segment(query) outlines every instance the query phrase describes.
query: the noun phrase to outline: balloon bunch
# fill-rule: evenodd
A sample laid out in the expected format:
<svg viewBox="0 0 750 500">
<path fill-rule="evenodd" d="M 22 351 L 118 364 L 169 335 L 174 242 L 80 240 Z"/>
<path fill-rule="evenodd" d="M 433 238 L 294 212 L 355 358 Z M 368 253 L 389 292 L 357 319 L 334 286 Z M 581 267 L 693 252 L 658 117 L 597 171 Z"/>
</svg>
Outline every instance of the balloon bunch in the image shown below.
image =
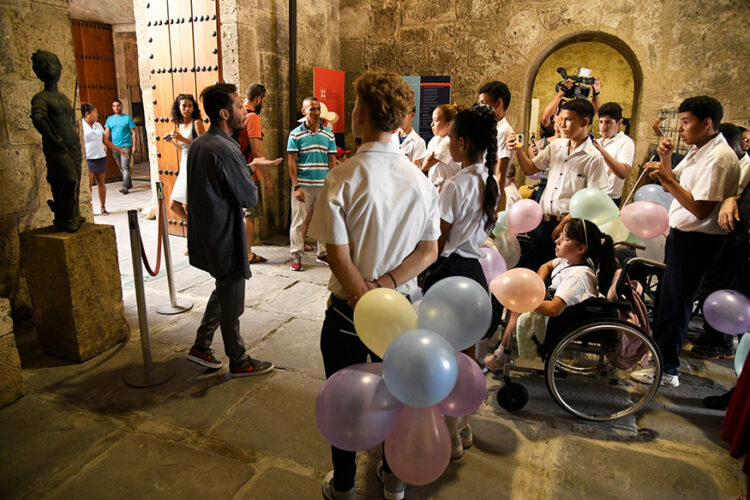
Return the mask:
<svg viewBox="0 0 750 500">
<path fill-rule="evenodd" d="M 671 194 L 665 192 L 659 185 L 650 184 L 639 188 L 634 197 L 634 202 L 627 205 L 620 210 L 607 194 L 596 188 L 584 188 L 575 193 L 570 199 L 569 208 L 572 217 L 586 219 L 597 224 L 602 232 L 610 235 L 614 241 L 632 241 L 637 242 L 654 238 L 666 233 L 669 228 L 669 221 L 668 208 L 674 198 Z"/>
<path fill-rule="evenodd" d="M 469 415 L 478 409 L 486 394 L 485 378 L 477 363 L 460 351 L 477 343 L 491 325 L 492 309 L 489 295 L 478 283 L 466 277 L 449 277 L 438 282 L 427 291 L 416 312 L 406 298 L 395 290 L 381 288 L 369 291 L 360 299 L 354 311 L 354 326 L 361 341 L 374 353 L 382 358 L 384 362 L 353 365 L 337 372 L 326 381 L 317 398 L 315 411 L 317 424 L 324 437 L 334 446 L 349 451 L 365 450 L 385 441 L 385 452 L 390 467 L 396 476 L 409 484 L 424 485 L 436 480 L 448 466 L 451 452 L 451 438 L 443 416 L 459 417 Z"/>
</svg>

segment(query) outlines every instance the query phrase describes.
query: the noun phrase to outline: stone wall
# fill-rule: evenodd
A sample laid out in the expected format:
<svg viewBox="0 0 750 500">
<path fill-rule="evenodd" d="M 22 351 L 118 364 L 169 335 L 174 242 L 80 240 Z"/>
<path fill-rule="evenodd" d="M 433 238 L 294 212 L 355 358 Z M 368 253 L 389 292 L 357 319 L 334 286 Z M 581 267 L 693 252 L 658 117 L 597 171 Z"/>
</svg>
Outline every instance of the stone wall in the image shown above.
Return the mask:
<svg viewBox="0 0 750 500">
<path fill-rule="evenodd" d="M 44 87 L 31 70 L 31 54 L 39 48 L 56 53 L 64 66 L 58 89 L 74 101 L 76 74 L 68 0 L 15 0 L 10 2 L 0 2 L 0 62 L 0 295 L 10 299 L 14 315 L 30 313 L 31 304 L 20 266 L 19 233 L 51 224 L 53 216 L 46 202 L 52 196 L 46 178 L 46 166 L 41 146 L 41 137 L 34 128 L 30 119 L 30 99 Z M 82 175 L 80 197 L 81 213 L 89 222 L 93 221 L 88 175 Z"/>
<path fill-rule="evenodd" d="M 747 117 L 750 106 L 747 69 L 750 65 L 750 54 L 747 50 L 747 20 L 750 16 L 750 3 L 743 0 L 719 0 L 710 6 L 698 0 L 618 0 L 610 2 L 553 0 L 530 2 L 518 0 L 340 0 L 340 36 L 342 69 L 346 69 L 348 82 L 365 68 L 383 68 L 403 74 L 424 75 L 449 74 L 452 78 L 453 99 L 463 102 L 474 102 L 478 86 L 486 80 L 500 79 L 508 83 L 515 98 L 507 117 L 518 132 L 528 128 L 529 103 L 534 76 L 547 55 L 571 41 L 605 41 L 619 50 L 635 68 L 636 81 L 642 73 L 642 87 L 637 89 L 635 122 L 631 132 L 637 143 L 636 162 L 642 161 L 653 136 L 650 125 L 656 118 L 658 109 L 674 107 L 686 96 L 708 93 L 719 98 L 728 117 Z M 352 97 L 348 95 L 348 110 L 352 104 Z"/>
<path fill-rule="evenodd" d="M 264 83 L 269 93 L 261 115 L 264 135 L 264 151 L 268 158 L 285 157 L 286 139 L 291 128 L 289 122 L 289 23 L 288 0 L 278 0 L 271 2 L 246 2 L 239 0 L 220 0 L 223 75 L 226 82 L 235 83 L 243 94 L 249 85 L 256 82 Z M 339 44 L 339 0 L 298 1 L 297 107 L 301 107 L 301 100 L 313 92 L 313 66 L 340 69 Z M 276 188 L 273 195 L 264 197 L 264 217 L 261 224 L 256 226 L 256 231 L 263 235 L 285 232 L 289 222 L 290 202 L 290 185 L 286 160 L 272 175 Z"/>
</svg>

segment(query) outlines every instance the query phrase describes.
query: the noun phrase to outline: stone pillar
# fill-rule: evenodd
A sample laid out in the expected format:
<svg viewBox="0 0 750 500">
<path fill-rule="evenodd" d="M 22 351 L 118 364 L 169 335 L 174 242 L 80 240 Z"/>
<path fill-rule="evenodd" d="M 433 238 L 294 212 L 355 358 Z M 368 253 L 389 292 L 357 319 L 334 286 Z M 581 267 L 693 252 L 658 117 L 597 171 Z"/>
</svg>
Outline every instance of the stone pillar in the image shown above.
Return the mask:
<svg viewBox="0 0 750 500">
<path fill-rule="evenodd" d="M 21 364 L 18 352 L 16 346 L 13 331 L 13 323 L 10 315 L 11 311 L 10 302 L 7 298 L 0 298 L 0 408 L 14 401 L 24 394 L 24 386 L 21 374 Z"/>
<path fill-rule="evenodd" d="M 85 223 L 77 233 L 64 233 L 51 226 L 23 233 L 21 239 L 24 271 L 33 305 L 35 326 L 40 343 L 48 354 L 77 362 L 81 362 L 99 354 L 126 338 L 129 330 L 125 318 L 114 226 Z"/>
</svg>

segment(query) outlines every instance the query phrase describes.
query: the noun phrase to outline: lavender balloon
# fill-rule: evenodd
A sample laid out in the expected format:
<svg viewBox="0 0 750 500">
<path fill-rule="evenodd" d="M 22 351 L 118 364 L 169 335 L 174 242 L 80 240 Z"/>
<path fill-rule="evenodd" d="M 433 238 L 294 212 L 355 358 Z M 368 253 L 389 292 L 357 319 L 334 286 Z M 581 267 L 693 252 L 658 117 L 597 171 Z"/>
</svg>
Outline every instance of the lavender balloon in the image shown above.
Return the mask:
<svg viewBox="0 0 750 500">
<path fill-rule="evenodd" d="M 723 333 L 733 335 L 738 335 L 750 330 L 750 299 L 740 292 L 725 289 L 714 292 L 707 297 L 703 306 L 703 311 L 706 321 L 716 330 Z"/>
<path fill-rule="evenodd" d="M 647 184 L 638 189 L 635 194 L 633 200 L 636 201 L 650 201 L 658 204 L 664 207 L 668 211 L 670 210 L 671 204 L 675 197 L 670 193 L 666 192 L 659 184 Z"/>
<path fill-rule="evenodd" d="M 458 375 L 456 384 L 450 394 L 442 401 L 438 405 L 439 409 L 445 416 L 458 417 L 469 415 L 477 410 L 482 403 L 486 394 L 486 381 L 481 369 L 477 363 L 464 353 L 457 352 L 458 370 Z"/>
<path fill-rule="evenodd" d="M 351 366 L 334 373 L 321 388 L 316 401 L 315 411 L 316 421 L 321 432 L 327 441 L 338 448 L 350 451 L 366 450 L 384 441 L 391 430 L 403 405 L 392 396 L 385 385 L 382 375 L 382 363 L 365 363 Z"/>
<path fill-rule="evenodd" d="M 505 261 L 501 254 L 494 248 L 482 246 L 481 250 L 484 255 L 479 261 L 484 273 L 486 280 L 488 284 L 494 279 L 504 273 L 507 269 Z"/>
</svg>

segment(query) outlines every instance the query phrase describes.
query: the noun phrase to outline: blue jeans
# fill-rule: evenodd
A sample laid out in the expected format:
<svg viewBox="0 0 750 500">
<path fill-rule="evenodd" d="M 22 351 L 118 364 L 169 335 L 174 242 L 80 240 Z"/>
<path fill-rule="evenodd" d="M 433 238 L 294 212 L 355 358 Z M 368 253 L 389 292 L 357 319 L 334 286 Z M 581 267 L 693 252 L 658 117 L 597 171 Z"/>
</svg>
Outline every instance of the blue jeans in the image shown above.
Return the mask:
<svg viewBox="0 0 750 500">
<path fill-rule="evenodd" d="M 123 177 L 122 182 L 122 187 L 126 189 L 132 189 L 131 170 L 130 166 L 132 154 L 132 146 L 117 146 L 127 153 L 127 157 L 118 151 L 113 151 L 113 156 L 121 171 Z"/>
</svg>

